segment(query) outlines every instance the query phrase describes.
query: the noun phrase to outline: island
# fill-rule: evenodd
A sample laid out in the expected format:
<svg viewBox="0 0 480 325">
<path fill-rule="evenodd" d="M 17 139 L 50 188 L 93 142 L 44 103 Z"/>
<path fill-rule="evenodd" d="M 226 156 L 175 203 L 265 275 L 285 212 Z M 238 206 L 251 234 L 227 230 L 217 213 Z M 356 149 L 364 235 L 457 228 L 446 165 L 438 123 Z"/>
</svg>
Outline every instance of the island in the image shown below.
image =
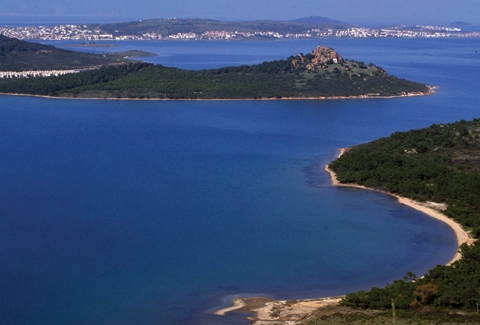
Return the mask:
<svg viewBox="0 0 480 325">
<path fill-rule="evenodd" d="M 246 65 L 204 70 L 185 70 L 142 62 L 125 61 L 129 59 L 118 55 L 100 56 L 106 62 L 102 67 L 95 69 L 91 67 L 97 55 L 89 54 L 91 63 L 74 73 L 57 73 L 52 76 L 32 79 L 32 74 L 18 74 L 7 71 L 0 72 L 0 93 L 75 98 L 136 99 L 179 99 L 183 100 L 242 99 L 308 99 L 393 97 L 431 94 L 434 90 L 431 86 L 391 76 L 386 71 L 372 63 L 367 65 L 363 62 L 345 59 L 331 47 L 319 46 L 310 53 L 305 55 L 301 53 L 283 60 L 277 60 L 249 66 Z M 62 50 L 58 52 L 52 47 L 46 49 L 41 46 L 17 40 L 7 41 L 16 45 L 13 50 L 2 42 L 0 54 L 7 59 L 9 70 L 20 71 L 19 66 L 26 67 L 30 70 L 41 69 L 34 66 L 33 59 L 42 59 L 38 54 L 47 55 L 51 53 L 65 58 L 54 63 L 56 68 L 60 65 L 66 69 L 78 68 L 80 60 L 65 59 L 76 56 L 76 52 Z M 20 55 L 23 42 L 28 44 Z M 76 62 L 75 67 L 68 62 Z"/>
</svg>

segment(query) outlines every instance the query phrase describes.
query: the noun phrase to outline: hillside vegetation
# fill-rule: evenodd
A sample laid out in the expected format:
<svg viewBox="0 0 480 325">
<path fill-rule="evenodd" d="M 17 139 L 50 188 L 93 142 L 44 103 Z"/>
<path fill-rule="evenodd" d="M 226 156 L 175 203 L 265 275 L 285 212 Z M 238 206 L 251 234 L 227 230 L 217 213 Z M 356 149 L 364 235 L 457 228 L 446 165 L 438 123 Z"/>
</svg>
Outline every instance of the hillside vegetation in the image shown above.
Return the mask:
<svg viewBox="0 0 480 325">
<path fill-rule="evenodd" d="M 55 70 L 78 69 L 90 68 L 113 64 L 122 64 L 126 62 L 123 57 L 107 55 L 100 55 L 71 51 L 57 48 L 53 46 L 23 41 L 17 39 L 4 36 L 0 34 L 0 71 L 15 71 L 38 70 Z"/>
<path fill-rule="evenodd" d="M 389 137 L 353 147 L 329 165 L 341 183 L 355 183 L 382 190 L 420 201 L 432 201 L 446 203 L 448 207 L 444 213 L 461 224 L 477 238 L 480 236 L 480 118 L 469 122 L 463 120 L 452 124 L 434 125 L 424 129 L 394 133 Z M 420 279 L 411 273 L 383 288 L 373 288 L 369 291 L 361 291 L 347 295 L 341 303 L 345 306 L 382 309 L 391 308 L 392 300 L 396 307 L 402 309 L 416 310 L 430 306 L 441 308 L 451 308 L 475 311 L 480 307 L 480 245 L 477 240 L 473 246 L 462 245 L 461 250 L 463 258 L 449 266 L 437 266 Z"/>
<path fill-rule="evenodd" d="M 390 76 L 382 69 L 372 64 L 366 65 L 362 62 L 344 59 L 331 48 L 319 47 L 310 54 L 293 56 L 287 59 L 261 63 L 257 65 L 232 67 L 197 71 L 190 71 L 144 63 L 136 63 L 84 72 L 73 75 L 32 79 L 0 79 L 0 92 L 70 97 L 113 98 L 154 98 L 177 99 L 236 99 L 338 97 L 367 96 L 397 96 L 409 93 L 428 93 L 430 89 L 425 85 Z"/>
</svg>

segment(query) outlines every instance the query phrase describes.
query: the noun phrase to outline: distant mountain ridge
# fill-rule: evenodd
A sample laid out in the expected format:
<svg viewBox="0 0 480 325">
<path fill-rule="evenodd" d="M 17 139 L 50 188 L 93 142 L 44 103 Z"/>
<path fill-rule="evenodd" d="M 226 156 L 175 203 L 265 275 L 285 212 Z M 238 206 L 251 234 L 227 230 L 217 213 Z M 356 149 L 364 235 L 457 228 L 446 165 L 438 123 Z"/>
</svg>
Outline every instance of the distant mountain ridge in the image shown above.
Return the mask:
<svg viewBox="0 0 480 325">
<path fill-rule="evenodd" d="M 467 22 L 461 21 L 455 21 L 448 24 L 451 26 L 472 26 L 472 24 Z"/>
<path fill-rule="evenodd" d="M 331 25 L 329 24 L 338 25 L 351 25 L 351 24 L 341 21 L 325 17 L 319 16 L 307 16 L 309 17 L 304 17 L 292 20 L 289 21 L 297 23 L 318 24 L 324 24 Z"/>
</svg>

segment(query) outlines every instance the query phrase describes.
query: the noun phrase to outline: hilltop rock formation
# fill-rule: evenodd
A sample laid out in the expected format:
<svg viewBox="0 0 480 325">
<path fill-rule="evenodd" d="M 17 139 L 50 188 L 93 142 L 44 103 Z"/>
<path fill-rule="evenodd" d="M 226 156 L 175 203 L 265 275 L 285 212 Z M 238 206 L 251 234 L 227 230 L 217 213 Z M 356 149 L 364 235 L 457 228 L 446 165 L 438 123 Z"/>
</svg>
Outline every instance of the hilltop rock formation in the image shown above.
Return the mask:
<svg viewBox="0 0 480 325">
<path fill-rule="evenodd" d="M 304 66 L 308 71 L 317 71 L 323 69 L 330 63 L 343 63 L 344 59 L 333 49 L 329 47 L 323 46 L 319 46 L 313 50 L 311 54 L 304 56 L 300 54 L 296 57 L 299 59 L 292 60 L 292 65 L 296 68 Z"/>
<path fill-rule="evenodd" d="M 312 60 L 312 64 L 316 64 L 325 63 L 331 60 L 335 63 L 340 63 L 344 62 L 344 59 L 333 49 L 329 47 L 321 46 L 319 46 L 311 52 L 314 57 Z"/>
<path fill-rule="evenodd" d="M 289 58 L 291 66 L 290 72 L 296 72 L 319 73 L 326 77 L 338 75 L 358 76 L 365 75 L 371 76 L 374 74 L 387 76 L 388 75 L 385 70 L 371 63 L 367 66 L 364 62 L 359 62 L 345 59 L 332 48 L 324 46 L 319 46 L 310 53 L 306 55 L 300 54 L 294 57 Z"/>
</svg>

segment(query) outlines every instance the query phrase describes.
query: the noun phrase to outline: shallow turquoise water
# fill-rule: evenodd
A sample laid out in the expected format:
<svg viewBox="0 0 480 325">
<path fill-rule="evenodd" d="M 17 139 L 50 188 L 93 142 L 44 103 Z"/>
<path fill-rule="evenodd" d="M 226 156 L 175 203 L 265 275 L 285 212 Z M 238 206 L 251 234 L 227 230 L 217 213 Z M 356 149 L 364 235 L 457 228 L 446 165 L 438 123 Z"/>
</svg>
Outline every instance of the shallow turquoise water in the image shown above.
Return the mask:
<svg viewBox="0 0 480 325">
<path fill-rule="evenodd" d="M 479 74 L 478 40 L 449 40 L 373 41 L 341 40 L 332 43 L 344 56 L 377 63 L 395 75 L 441 86 L 435 96 L 392 99 L 311 101 L 244 101 L 186 102 L 63 100 L 0 96 L 1 169 L 0 232 L 0 287 L 5 294 L 0 298 L 0 317 L 5 324 L 50 323 L 91 324 L 182 324 L 245 323 L 242 316 L 216 317 L 210 313 L 236 295 L 262 294 L 280 298 L 296 298 L 334 295 L 386 284 L 410 271 L 420 275 L 435 265 L 448 262 L 455 252 L 455 237 L 447 226 L 398 203 L 388 196 L 368 191 L 334 188 L 321 166 L 335 158 L 338 149 L 385 136 L 395 131 L 478 117 L 478 94 L 474 91 L 476 78 Z M 228 55 L 225 43 L 161 43 L 154 43 L 183 53 L 182 62 L 197 62 L 196 50 L 210 56 L 211 61 L 205 60 L 205 68 Z M 238 58 L 248 61 L 265 57 L 277 48 L 282 52 L 310 46 L 309 42 L 251 42 Z M 166 60 L 174 65 L 176 56 L 165 55 Z"/>
</svg>

